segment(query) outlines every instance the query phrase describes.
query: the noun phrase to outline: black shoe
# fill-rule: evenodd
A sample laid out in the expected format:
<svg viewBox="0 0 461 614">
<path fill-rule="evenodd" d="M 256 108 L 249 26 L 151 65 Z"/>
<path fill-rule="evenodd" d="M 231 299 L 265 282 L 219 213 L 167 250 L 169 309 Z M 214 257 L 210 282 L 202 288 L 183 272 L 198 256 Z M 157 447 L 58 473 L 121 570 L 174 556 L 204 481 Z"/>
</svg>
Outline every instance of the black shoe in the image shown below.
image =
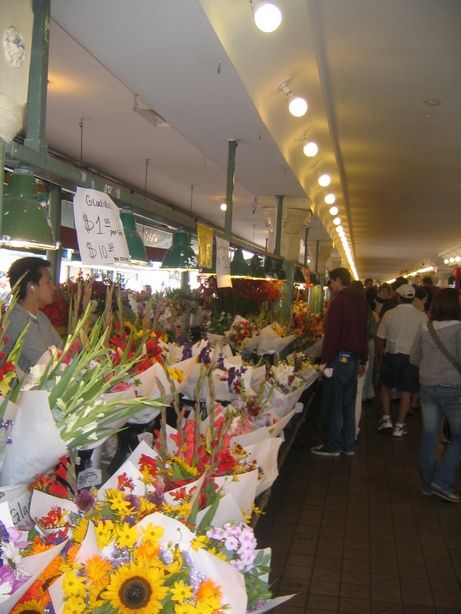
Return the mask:
<svg viewBox="0 0 461 614">
<path fill-rule="evenodd" d="M 332 451 L 326 448 L 322 445 L 319 446 L 311 448 L 311 453 L 321 456 L 337 457 L 341 456 L 339 451 Z"/>
</svg>

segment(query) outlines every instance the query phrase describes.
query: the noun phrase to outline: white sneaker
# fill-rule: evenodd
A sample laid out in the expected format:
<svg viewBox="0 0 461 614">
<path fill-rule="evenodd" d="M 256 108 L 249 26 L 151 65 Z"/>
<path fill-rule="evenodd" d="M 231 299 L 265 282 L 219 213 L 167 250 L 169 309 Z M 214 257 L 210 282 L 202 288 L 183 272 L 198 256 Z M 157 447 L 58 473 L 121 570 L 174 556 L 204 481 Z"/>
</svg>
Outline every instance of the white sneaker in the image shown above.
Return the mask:
<svg viewBox="0 0 461 614">
<path fill-rule="evenodd" d="M 387 429 L 392 429 L 393 427 L 393 425 L 391 419 L 388 417 L 380 419 L 380 420 L 378 428 L 378 431 L 383 431 Z"/>
<path fill-rule="evenodd" d="M 397 425 L 394 427 L 393 436 L 396 437 L 402 437 L 402 436 L 407 434 L 408 432 L 408 430 L 405 423 L 401 425 Z"/>
</svg>

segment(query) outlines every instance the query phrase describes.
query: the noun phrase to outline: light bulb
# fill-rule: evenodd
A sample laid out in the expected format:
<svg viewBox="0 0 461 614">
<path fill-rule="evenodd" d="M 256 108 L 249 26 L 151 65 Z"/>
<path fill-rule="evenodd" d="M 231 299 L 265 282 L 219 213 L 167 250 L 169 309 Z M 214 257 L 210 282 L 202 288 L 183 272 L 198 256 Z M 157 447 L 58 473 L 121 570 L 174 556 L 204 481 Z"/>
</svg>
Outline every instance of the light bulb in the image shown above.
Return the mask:
<svg viewBox="0 0 461 614">
<path fill-rule="evenodd" d="M 329 212 L 332 216 L 336 216 L 338 214 L 339 210 L 337 206 L 332 206 L 329 211 Z"/>
<path fill-rule="evenodd" d="M 280 9 L 274 4 L 270 2 L 256 2 L 254 9 L 254 18 L 256 25 L 261 31 L 269 33 L 275 31 L 279 26 L 282 19 L 282 15 Z"/>
<path fill-rule="evenodd" d="M 294 97 L 292 94 L 289 98 L 289 110 L 292 115 L 296 117 L 302 117 L 307 112 L 308 106 L 306 100 L 300 97 Z"/>
<path fill-rule="evenodd" d="M 323 186 L 321 187 L 326 187 L 330 184 L 331 180 L 330 176 L 327 174 L 323 174 L 325 175 L 320 176 L 318 180 L 319 185 Z"/>
<path fill-rule="evenodd" d="M 345 234 L 344 230 L 342 225 L 338 225 L 336 229 L 337 233 L 341 235 L 341 234 Z"/>
<path fill-rule="evenodd" d="M 304 154 L 308 157 L 313 157 L 317 155 L 318 151 L 318 147 L 316 143 L 314 142 L 308 142 L 303 148 Z"/>
<path fill-rule="evenodd" d="M 227 203 L 223 201 L 220 205 L 220 209 L 225 212 L 227 209 Z"/>
<path fill-rule="evenodd" d="M 324 199 L 326 204 L 333 204 L 335 201 L 335 195 L 331 193 L 329 194 L 327 194 Z M 331 211 L 330 212 L 331 214 Z"/>
<path fill-rule="evenodd" d="M 334 218 L 333 223 L 335 226 L 339 226 L 341 223 L 341 219 L 339 217 L 335 217 L 337 218 Z"/>
</svg>

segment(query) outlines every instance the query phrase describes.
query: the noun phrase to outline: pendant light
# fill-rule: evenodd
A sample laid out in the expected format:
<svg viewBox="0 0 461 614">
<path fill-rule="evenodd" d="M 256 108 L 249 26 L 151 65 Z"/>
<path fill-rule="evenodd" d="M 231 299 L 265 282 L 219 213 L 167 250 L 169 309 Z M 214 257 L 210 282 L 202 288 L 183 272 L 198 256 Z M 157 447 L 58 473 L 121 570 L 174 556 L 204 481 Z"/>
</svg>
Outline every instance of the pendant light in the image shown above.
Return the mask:
<svg viewBox="0 0 461 614">
<path fill-rule="evenodd" d="M 264 258 L 264 262 L 263 266 L 266 277 L 266 278 L 273 279 L 277 279 L 277 275 L 275 271 L 274 265 L 272 259 L 267 256 Z"/>
<path fill-rule="evenodd" d="M 34 176 L 28 167 L 20 166 L 10 175 L 3 202 L 2 229 L 2 244 L 14 247 L 40 250 L 44 249 L 53 250 L 57 249 L 52 228 L 45 209 L 39 202 Z"/>
<path fill-rule="evenodd" d="M 175 231 L 172 244 L 165 254 L 162 262 L 161 269 L 166 270 L 174 270 L 187 271 L 198 270 L 198 262 L 197 257 L 190 245 L 189 240 L 189 235 L 185 229 L 180 228 Z"/>
<path fill-rule="evenodd" d="M 232 277 L 248 277 L 250 274 L 249 269 L 249 265 L 245 261 L 243 256 L 243 252 L 241 248 L 237 247 L 234 253 L 233 261 L 230 264 L 230 271 Z"/>
<path fill-rule="evenodd" d="M 148 260 L 145 247 L 142 239 L 137 231 L 133 212 L 129 209 L 120 209 L 120 217 L 124 230 L 127 244 L 132 264 L 137 265 L 148 265 Z"/>
<path fill-rule="evenodd" d="M 277 261 L 275 265 L 275 271 L 277 275 L 278 280 L 281 281 L 285 281 L 287 280 L 287 276 L 285 270 L 283 266 L 283 262 L 281 261 Z"/>
<path fill-rule="evenodd" d="M 249 267 L 250 275 L 253 279 L 266 280 L 266 274 L 260 260 L 259 256 L 256 254 L 254 254 L 251 259 Z"/>
<path fill-rule="evenodd" d="M 300 268 L 296 268 L 295 270 L 294 281 L 297 284 L 306 284 L 304 276 Z"/>
</svg>

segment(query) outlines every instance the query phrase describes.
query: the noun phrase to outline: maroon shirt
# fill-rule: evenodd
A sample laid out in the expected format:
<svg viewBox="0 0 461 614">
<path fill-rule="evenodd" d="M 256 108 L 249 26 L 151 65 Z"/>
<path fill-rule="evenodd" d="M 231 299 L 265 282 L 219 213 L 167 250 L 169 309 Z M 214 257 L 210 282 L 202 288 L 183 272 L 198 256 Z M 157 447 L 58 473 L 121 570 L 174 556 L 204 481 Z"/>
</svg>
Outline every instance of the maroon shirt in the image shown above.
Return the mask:
<svg viewBox="0 0 461 614">
<path fill-rule="evenodd" d="M 340 291 L 336 298 L 331 302 L 326 315 L 324 330 L 324 337 L 321 356 L 321 364 L 329 362 L 334 355 L 342 351 L 347 351 L 360 354 L 360 364 L 365 365 L 368 358 L 368 335 L 367 331 L 368 313 L 368 306 L 362 294 L 347 287 Z"/>
</svg>

